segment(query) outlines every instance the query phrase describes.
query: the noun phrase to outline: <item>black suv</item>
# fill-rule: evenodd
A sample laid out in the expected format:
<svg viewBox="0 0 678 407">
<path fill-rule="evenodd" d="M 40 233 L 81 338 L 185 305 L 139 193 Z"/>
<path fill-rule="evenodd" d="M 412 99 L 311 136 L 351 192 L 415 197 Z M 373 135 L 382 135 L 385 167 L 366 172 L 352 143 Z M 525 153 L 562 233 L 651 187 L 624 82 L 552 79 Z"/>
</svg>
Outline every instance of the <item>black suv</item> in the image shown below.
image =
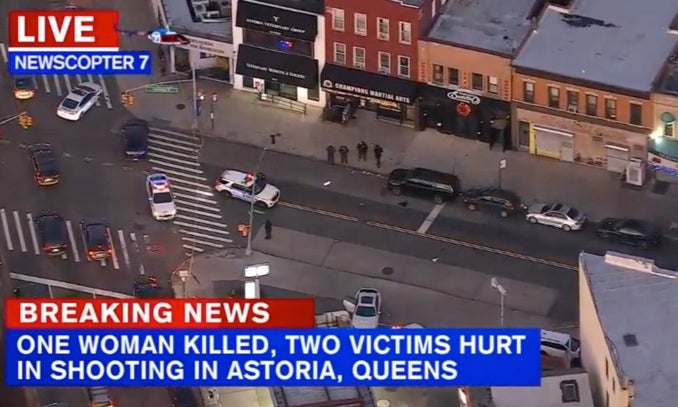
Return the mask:
<svg viewBox="0 0 678 407">
<path fill-rule="evenodd" d="M 150 132 L 150 129 L 147 122 L 141 119 L 131 119 L 122 124 L 120 131 L 123 142 L 123 146 L 125 158 L 132 160 L 139 160 L 147 157 L 148 153 L 148 140 Z"/>
<path fill-rule="evenodd" d="M 57 184 L 59 182 L 60 174 L 55 153 L 49 143 L 41 143 L 28 146 L 29 156 L 34 172 L 34 177 L 38 185 L 44 186 Z"/>
<path fill-rule="evenodd" d="M 502 217 L 507 217 L 522 208 L 519 197 L 514 192 L 497 188 L 489 187 L 472 188 L 466 192 L 464 196 L 463 201 L 467 208 L 473 211 L 483 209 L 497 212 Z"/>
<path fill-rule="evenodd" d="M 86 247 L 88 260 L 104 260 L 110 258 L 112 255 L 112 249 L 110 246 L 110 238 L 108 228 L 108 226 L 100 222 L 90 222 L 82 221 L 80 224 L 84 242 Z"/>
<path fill-rule="evenodd" d="M 35 219 L 43 252 L 49 256 L 62 256 L 67 253 L 68 243 L 68 237 L 66 225 L 64 219 L 58 215 L 53 213 L 48 213 L 40 216 Z"/>
<path fill-rule="evenodd" d="M 389 174 L 387 188 L 396 195 L 406 194 L 428 198 L 432 198 L 436 204 L 440 204 L 445 201 L 453 199 L 457 194 L 460 187 L 460 182 L 459 178 L 453 175 L 431 170 L 419 168 L 413 169 L 395 169 Z"/>
</svg>

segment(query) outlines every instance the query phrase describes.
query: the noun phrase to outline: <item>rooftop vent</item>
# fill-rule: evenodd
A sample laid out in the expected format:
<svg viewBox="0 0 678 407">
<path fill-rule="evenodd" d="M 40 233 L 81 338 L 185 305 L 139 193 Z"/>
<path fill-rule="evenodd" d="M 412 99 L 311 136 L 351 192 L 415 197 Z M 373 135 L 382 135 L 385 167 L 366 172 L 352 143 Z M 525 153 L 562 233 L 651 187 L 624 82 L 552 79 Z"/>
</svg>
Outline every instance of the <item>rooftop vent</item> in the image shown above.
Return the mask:
<svg viewBox="0 0 678 407">
<path fill-rule="evenodd" d="M 638 346 L 638 343 L 636 335 L 632 334 L 625 334 L 623 337 L 624 342 L 626 346 L 630 347 L 634 347 Z"/>
</svg>

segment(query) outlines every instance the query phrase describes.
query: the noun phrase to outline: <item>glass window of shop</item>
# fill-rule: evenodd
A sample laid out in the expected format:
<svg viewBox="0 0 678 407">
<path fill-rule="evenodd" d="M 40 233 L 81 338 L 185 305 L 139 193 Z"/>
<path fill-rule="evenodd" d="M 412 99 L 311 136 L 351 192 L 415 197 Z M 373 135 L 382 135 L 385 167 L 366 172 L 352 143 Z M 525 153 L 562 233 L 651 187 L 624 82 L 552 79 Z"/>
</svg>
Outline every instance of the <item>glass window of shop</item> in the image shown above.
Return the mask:
<svg viewBox="0 0 678 407">
<path fill-rule="evenodd" d="M 281 36 L 263 32 L 246 29 L 243 29 L 243 43 L 247 45 L 251 45 L 271 50 L 302 55 L 314 58 L 314 44 L 311 42 L 298 39 L 288 38 Z"/>
</svg>

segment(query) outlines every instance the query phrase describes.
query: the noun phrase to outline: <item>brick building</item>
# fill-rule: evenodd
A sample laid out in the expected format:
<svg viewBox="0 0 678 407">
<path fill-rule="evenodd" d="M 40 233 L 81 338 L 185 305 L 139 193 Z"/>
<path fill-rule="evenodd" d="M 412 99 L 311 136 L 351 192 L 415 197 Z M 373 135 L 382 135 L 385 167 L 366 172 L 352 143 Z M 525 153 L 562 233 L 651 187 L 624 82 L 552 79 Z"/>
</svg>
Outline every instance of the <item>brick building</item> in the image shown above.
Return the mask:
<svg viewBox="0 0 678 407">
<path fill-rule="evenodd" d="M 654 126 L 654 112 L 651 96 L 667 61 L 678 44 L 678 39 L 669 28 L 677 10 L 673 0 L 657 0 L 650 10 L 634 0 L 575 0 L 569 8 L 550 5 L 545 9 L 513 63 L 514 143 L 533 154 L 570 162 L 582 163 L 621 173 L 639 160 L 647 160 L 647 140 Z"/>
<path fill-rule="evenodd" d="M 327 62 L 321 74 L 321 86 L 329 95 L 329 106 L 352 104 L 357 107 L 375 111 L 379 117 L 402 122 L 415 120 L 415 104 L 418 88 L 418 40 L 425 34 L 440 11 L 442 0 L 325 0 L 325 41 Z"/>
</svg>

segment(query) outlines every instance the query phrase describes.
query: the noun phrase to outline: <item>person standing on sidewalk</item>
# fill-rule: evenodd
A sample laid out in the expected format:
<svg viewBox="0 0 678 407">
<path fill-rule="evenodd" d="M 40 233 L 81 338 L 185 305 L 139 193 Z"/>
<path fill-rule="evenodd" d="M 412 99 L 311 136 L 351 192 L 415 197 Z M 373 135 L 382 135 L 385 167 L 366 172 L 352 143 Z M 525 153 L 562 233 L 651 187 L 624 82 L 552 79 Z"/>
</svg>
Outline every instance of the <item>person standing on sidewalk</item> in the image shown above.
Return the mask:
<svg viewBox="0 0 678 407">
<path fill-rule="evenodd" d="M 374 150 L 375 159 L 376 159 L 377 168 L 381 168 L 381 160 L 383 152 L 383 149 L 379 144 L 375 145 Z"/>
<path fill-rule="evenodd" d="M 368 144 L 364 141 L 360 141 L 357 145 L 356 147 L 358 151 L 358 157 L 359 161 L 367 161 L 367 153 L 369 149 Z"/>
<path fill-rule="evenodd" d="M 267 219 L 264 225 L 265 235 L 265 239 L 268 240 L 272 239 L 272 222 L 268 219 Z"/>
<path fill-rule="evenodd" d="M 339 148 L 339 149 L 341 164 L 348 164 L 348 154 L 349 150 L 347 146 L 343 145 Z"/>
<path fill-rule="evenodd" d="M 328 163 L 333 164 L 335 163 L 335 147 L 332 145 L 328 145 L 326 149 L 327 153 L 327 159 Z"/>
</svg>

